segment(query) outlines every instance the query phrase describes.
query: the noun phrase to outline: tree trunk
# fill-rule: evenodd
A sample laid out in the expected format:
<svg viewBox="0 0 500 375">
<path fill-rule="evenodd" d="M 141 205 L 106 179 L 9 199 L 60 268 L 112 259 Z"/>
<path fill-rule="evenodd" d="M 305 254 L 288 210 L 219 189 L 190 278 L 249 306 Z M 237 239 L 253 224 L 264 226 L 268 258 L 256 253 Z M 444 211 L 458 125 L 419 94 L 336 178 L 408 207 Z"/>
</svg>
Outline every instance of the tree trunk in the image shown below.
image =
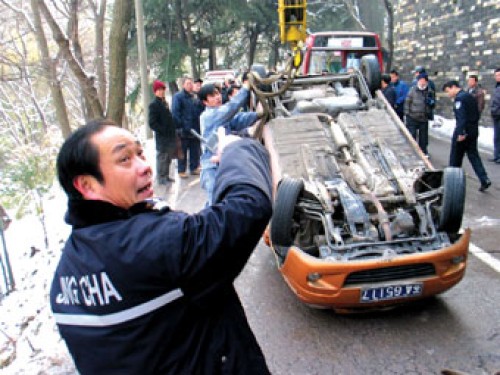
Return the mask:
<svg viewBox="0 0 500 375">
<path fill-rule="evenodd" d="M 216 37 L 215 33 L 212 33 L 212 37 L 210 38 L 209 55 L 209 70 L 216 70 L 217 68 L 217 64 L 216 45 Z"/>
<path fill-rule="evenodd" d="M 350 0 L 343 0 L 343 1 L 347 8 L 349 13 L 352 17 L 355 22 L 361 30 L 365 31 L 366 27 L 360 18 L 358 9 L 357 4 L 355 4 Z"/>
<path fill-rule="evenodd" d="M 389 50 L 388 56 L 387 58 L 386 67 L 385 71 L 389 73 L 392 68 L 392 63 L 394 52 L 394 9 L 392 4 L 390 0 L 384 0 L 384 4 L 387 11 L 388 23 L 387 42 Z"/>
<path fill-rule="evenodd" d="M 88 75 L 75 57 L 70 47 L 69 41 L 64 34 L 50 12 L 45 3 L 44 0 L 38 0 L 39 9 L 47 21 L 52 31 L 54 39 L 65 58 L 71 70 L 77 79 L 83 91 L 86 100 L 89 104 L 91 110 L 90 117 L 95 118 L 103 118 L 103 109 L 98 97 L 97 91 L 94 85 L 94 79 Z"/>
<path fill-rule="evenodd" d="M 57 121 L 63 136 L 65 139 L 71 134 L 71 130 L 68 115 L 67 108 L 62 91 L 61 85 L 57 77 L 55 62 L 51 62 L 47 40 L 42 25 L 40 12 L 37 0 L 31 0 L 31 5 L 34 21 L 34 29 L 41 56 L 43 69 L 49 84 L 51 95 L 53 100 L 53 104 L 55 108 Z"/>
<path fill-rule="evenodd" d="M 109 92 L 107 117 L 119 124 L 121 124 L 124 113 L 125 105 L 126 70 L 127 50 L 127 37 L 130 26 L 133 5 L 131 0 L 118 0 L 114 2 L 113 20 L 110 33 L 109 44 L 110 55 L 109 59 L 110 63 L 109 67 L 110 87 Z"/>
<path fill-rule="evenodd" d="M 98 81 L 97 83 L 99 99 L 104 109 L 107 108 L 106 100 L 107 88 L 107 82 L 104 58 L 104 33 L 105 15 L 107 0 L 101 0 L 99 10 L 93 1 L 89 1 L 94 13 L 95 20 L 95 24 L 94 28 L 95 32 L 95 46 L 96 54 L 94 60 L 95 68 Z"/>
<path fill-rule="evenodd" d="M 280 61 L 279 50 L 280 44 L 280 40 L 273 40 L 272 43 L 272 53 L 270 54 L 270 58 L 268 63 L 270 67 L 274 70 L 278 69 L 277 68 L 278 62 Z"/>
<path fill-rule="evenodd" d="M 79 39 L 79 35 L 78 14 L 79 10 L 80 0 L 71 0 L 70 7 L 68 27 L 68 34 L 72 43 L 72 47 L 74 52 L 75 57 L 80 63 L 84 68 L 85 66 L 81 45 Z"/>
<path fill-rule="evenodd" d="M 70 6 L 69 13 L 69 20 L 67 26 L 67 34 L 70 40 L 74 56 L 81 66 L 81 67 L 85 69 L 85 64 L 82 50 L 79 38 L 78 14 L 79 10 L 80 0 L 71 0 L 69 6 Z M 92 109 L 88 100 L 87 101 L 84 94 L 80 101 L 81 108 L 86 120 L 92 119 Z"/>
<path fill-rule="evenodd" d="M 249 27 L 248 33 L 249 39 L 248 62 L 248 70 L 253 65 L 255 57 L 255 54 L 257 46 L 257 42 L 259 34 L 258 30 L 258 26 L 252 26 L 254 27 Z"/>
<path fill-rule="evenodd" d="M 193 40 L 193 35 L 191 27 L 191 23 L 189 17 L 189 16 L 185 18 L 185 19 L 187 44 L 189 48 L 188 52 L 190 57 L 191 63 L 192 76 L 195 77 L 199 77 L 199 72 L 197 67 L 196 50 Z"/>
</svg>

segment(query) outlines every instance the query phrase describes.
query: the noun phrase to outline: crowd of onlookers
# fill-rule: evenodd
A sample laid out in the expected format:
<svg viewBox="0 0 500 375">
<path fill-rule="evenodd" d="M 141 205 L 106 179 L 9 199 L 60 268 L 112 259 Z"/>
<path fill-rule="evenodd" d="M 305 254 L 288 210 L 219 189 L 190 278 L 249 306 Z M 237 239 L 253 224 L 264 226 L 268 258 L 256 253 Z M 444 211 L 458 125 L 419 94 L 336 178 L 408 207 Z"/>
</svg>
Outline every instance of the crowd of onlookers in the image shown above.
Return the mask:
<svg viewBox="0 0 500 375">
<path fill-rule="evenodd" d="M 188 170 L 191 175 L 200 175 L 201 185 L 207 192 L 208 203 L 211 203 L 213 184 L 217 163 L 211 160 L 215 155 L 212 142 L 216 138 L 217 128 L 222 127 L 229 133 L 233 131 L 245 136 L 246 129 L 255 123 L 259 116 L 258 112 L 249 112 L 250 96 L 248 81 L 248 74 L 244 72 L 238 80 L 231 76 L 227 75 L 222 83 L 212 82 L 203 85 L 203 79 L 196 79 L 186 76 L 180 79 L 181 90 L 173 95 L 170 109 L 165 97 L 166 84 L 156 79 L 153 84 L 153 90 L 155 97 L 149 106 L 149 126 L 155 132 L 156 148 L 156 182 L 160 185 L 166 185 L 173 181 L 170 169 L 173 159 L 177 159 L 177 172 L 179 177 L 183 179 L 188 178 Z"/>
<path fill-rule="evenodd" d="M 478 75 L 469 75 L 466 88 L 462 89 L 458 81 L 452 80 L 445 83 L 442 90 L 454 101 L 453 108 L 456 120 L 456 125 L 452 140 L 449 165 L 455 167 L 461 167 L 463 158 L 466 154 L 481 184 L 479 191 L 485 191 L 491 184 L 478 152 L 477 143 L 479 132 L 478 126 L 481 115 L 485 108 L 485 93 L 478 81 Z M 434 120 L 434 110 L 436 102 L 436 88 L 434 83 L 429 77 L 424 67 L 418 65 L 414 70 L 414 80 L 409 84 L 401 80 L 397 70 L 391 70 L 390 75 L 384 74 L 381 81 L 382 92 L 399 117 L 418 144 L 423 153 L 428 157 L 428 139 L 429 121 Z M 491 115 L 493 120 L 494 136 L 493 142 L 494 146 L 493 156 L 489 161 L 500 165 L 500 68 L 495 70 L 496 87 L 491 99 Z"/>
<path fill-rule="evenodd" d="M 149 125 L 155 133 L 157 155 L 156 164 L 158 185 L 165 185 L 173 181 L 170 168 L 173 159 L 177 159 L 177 172 L 179 177 L 184 179 L 191 175 L 201 175 L 201 185 L 207 192 L 210 204 L 216 163 L 209 161 L 215 155 L 209 145 L 215 136 L 218 127 L 223 126 L 227 132 L 238 132 L 254 124 L 257 120 L 255 113 L 249 117 L 239 112 L 247 113 L 249 109 L 248 73 L 244 73 L 239 80 L 227 75 L 221 83 L 211 82 L 203 85 L 203 80 L 185 76 L 180 79 L 181 90 L 173 95 L 171 109 L 165 99 L 166 84 L 157 80 L 153 83 L 154 98 L 149 107 Z M 433 121 L 436 102 L 436 87 L 423 66 L 418 66 L 413 70 L 414 80 L 409 84 L 401 79 L 398 71 L 394 69 L 388 74 L 382 74 L 381 90 L 396 113 L 420 147 L 421 151 L 428 157 L 429 121 Z M 452 141 L 449 166 L 461 166 L 463 157 L 466 153 L 481 182 L 481 191 L 486 190 L 491 184 L 477 150 L 478 126 L 480 117 L 485 108 L 485 92 L 481 87 L 477 75 L 470 75 L 464 90 L 457 81 L 447 82 L 443 89 L 454 102 L 454 109 L 457 125 Z M 494 135 L 494 150 L 491 162 L 500 164 L 500 68 L 495 71 L 496 87 L 491 97 L 491 115 L 493 119 Z M 467 104 L 471 101 L 470 96 L 476 105 L 472 110 Z"/>
</svg>

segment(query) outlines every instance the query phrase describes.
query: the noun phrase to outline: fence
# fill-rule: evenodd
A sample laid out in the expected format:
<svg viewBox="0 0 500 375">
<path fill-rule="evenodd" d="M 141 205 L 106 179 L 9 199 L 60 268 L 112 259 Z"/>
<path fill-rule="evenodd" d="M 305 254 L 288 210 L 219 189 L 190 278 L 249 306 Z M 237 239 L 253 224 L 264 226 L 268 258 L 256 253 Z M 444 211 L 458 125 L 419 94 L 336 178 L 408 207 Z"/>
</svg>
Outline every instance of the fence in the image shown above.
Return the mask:
<svg viewBox="0 0 500 375">
<path fill-rule="evenodd" d="M 0 271 L 2 278 L 2 284 L 0 284 L 0 299 L 5 295 L 7 295 L 15 289 L 15 283 L 10 262 L 6 243 L 5 238 L 5 231 L 8 227 L 11 221 L 2 206 L 0 204 L 0 228 L 1 246 L 2 246 L 0 254 Z"/>
</svg>

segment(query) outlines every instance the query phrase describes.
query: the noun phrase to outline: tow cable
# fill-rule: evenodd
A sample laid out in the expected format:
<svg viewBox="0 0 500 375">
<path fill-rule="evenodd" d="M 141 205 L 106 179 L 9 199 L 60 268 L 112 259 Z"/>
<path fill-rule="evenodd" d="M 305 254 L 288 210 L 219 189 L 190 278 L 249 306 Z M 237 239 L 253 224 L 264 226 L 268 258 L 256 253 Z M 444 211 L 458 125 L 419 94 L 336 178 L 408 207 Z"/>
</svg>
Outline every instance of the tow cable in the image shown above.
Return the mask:
<svg viewBox="0 0 500 375">
<path fill-rule="evenodd" d="M 267 78 L 261 77 L 257 72 L 253 71 L 249 72 L 248 76 L 251 93 L 252 91 L 256 98 L 256 104 L 261 103 L 263 110 L 263 114 L 257 127 L 253 135 L 254 138 L 262 142 L 263 141 L 262 137 L 265 124 L 270 120 L 271 114 L 268 99 L 278 96 L 286 92 L 293 82 L 302 61 L 302 52 L 297 50 L 297 54 L 301 54 L 298 59 L 296 55 L 290 57 L 287 61 L 284 73 L 273 75 Z M 285 79 L 285 84 L 275 92 L 267 92 L 260 89 L 263 85 L 272 85 L 281 79 Z"/>
</svg>

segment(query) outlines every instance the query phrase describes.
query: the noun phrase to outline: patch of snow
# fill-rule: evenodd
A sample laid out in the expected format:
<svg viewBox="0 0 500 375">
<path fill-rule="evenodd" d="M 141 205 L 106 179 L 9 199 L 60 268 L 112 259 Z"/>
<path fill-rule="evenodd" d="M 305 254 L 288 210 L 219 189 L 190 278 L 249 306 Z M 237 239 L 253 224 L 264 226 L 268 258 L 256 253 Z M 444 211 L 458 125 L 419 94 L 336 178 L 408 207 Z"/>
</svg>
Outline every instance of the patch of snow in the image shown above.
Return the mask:
<svg viewBox="0 0 500 375">
<path fill-rule="evenodd" d="M 434 120 L 431 124 L 429 128 L 429 133 L 434 136 L 445 139 L 451 140 L 451 139 L 456 123 L 455 119 L 447 119 L 443 117 L 436 115 Z M 493 127 L 480 127 L 479 130 L 478 147 L 483 150 L 489 152 L 493 150 Z"/>
<path fill-rule="evenodd" d="M 59 259 L 62 246 L 70 232 L 70 227 L 64 223 L 63 218 L 66 208 L 66 196 L 59 187 L 55 186 L 45 201 L 46 219 L 49 238 L 49 248 L 45 249 L 42 226 L 37 218 L 31 215 L 17 221 L 11 214 L 12 223 L 4 233 L 16 287 L 15 290 L 0 300 L 0 313 L 2 318 L 0 322 L 0 373 L 11 374 L 45 374 L 60 375 L 77 373 L 65 344 L 60 337 L 51 313 L 49 302 L 49 291 L 54 271 Z"/>
</svg>

